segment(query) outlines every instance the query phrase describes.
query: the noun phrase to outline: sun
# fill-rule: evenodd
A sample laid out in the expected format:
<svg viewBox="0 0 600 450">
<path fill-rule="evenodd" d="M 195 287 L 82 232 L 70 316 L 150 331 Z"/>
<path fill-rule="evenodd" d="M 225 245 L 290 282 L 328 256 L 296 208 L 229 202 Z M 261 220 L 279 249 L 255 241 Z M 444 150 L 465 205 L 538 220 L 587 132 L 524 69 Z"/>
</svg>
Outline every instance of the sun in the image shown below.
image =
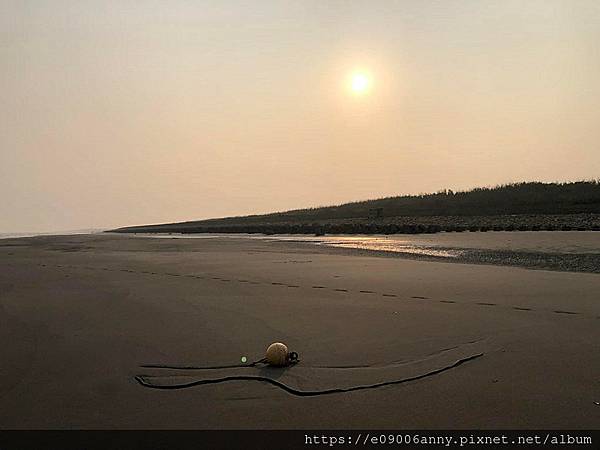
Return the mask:
<svg viewBox="0 0 600 450">
<path fill-rule="evenodd" d="M 352 73 L 350 77 L 350 88 L 353 93 L 358 94 L 365 94 L 370 90 L 371 86 L 371 80 L 368 74 L 364 72 L 357 72 Z"/>
</svg>

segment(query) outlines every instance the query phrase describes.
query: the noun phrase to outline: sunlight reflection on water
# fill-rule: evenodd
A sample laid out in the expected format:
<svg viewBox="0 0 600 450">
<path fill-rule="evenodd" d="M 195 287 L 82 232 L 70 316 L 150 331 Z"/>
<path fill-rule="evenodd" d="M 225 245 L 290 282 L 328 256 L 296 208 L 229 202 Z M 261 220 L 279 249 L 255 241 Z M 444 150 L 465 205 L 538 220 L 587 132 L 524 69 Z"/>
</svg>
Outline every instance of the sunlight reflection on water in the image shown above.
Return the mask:
<svg viewBox="0 0 600 450">
<path fill-rule="evenodd" d="M 347 248 L 365 250 L 411 254 L 449 258 L 456 258 L 462 255 L 463 251 L 454 249 L 450 250 L 446 249 L 432 248 L 422 246 L 408 245 L 402 242 L 386 241 L 380 241 L 376 239 L 360 238 L 359 239 L 339 242 L 321 242 L 322 245 L 333 247 Z"/>
</svg>

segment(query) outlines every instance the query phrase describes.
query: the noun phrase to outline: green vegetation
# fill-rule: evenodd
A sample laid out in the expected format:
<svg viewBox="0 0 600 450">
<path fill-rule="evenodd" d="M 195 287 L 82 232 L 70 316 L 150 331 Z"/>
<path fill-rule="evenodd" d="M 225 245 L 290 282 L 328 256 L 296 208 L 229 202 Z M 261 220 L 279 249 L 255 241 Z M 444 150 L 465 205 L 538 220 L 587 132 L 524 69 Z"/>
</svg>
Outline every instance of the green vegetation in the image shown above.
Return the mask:
<svg viewBox="0 0 600 450">
<path fill-rule="evenodd" d="M 371 232 L 395 233 L 400 232 L 434 232 L 444 230 L 460 231 L 465 230 L 482 231 L 498 229 L 509 230 L 546 229 L 596 229 L 600 212 L 600 181 L 582 181 L 566 183 L 543 183 L 539 182 L 517 183 L 488 188 L 479 188 L 462 192 L 454 192 L 447 190 L 432 194 L 401 196 L 349 203 L 336 206 L 321 207 L 258 215 L 225 218 L 169 224 L 121 228 L 118 232 L 224 232 L 313 233 L 338 232 L 342 233 Z M 562 216 L 559 221 L 553 219 L 535 220 L 537 216 Z"/>
</svg>

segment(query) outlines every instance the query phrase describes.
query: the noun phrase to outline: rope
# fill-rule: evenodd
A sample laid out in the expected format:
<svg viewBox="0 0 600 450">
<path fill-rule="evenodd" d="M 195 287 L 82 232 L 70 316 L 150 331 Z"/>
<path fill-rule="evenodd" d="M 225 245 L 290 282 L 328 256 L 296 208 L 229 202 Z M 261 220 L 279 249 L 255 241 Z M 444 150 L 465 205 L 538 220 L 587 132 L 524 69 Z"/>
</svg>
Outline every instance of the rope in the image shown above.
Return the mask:
<svg viewBox="0 0 600 450">
<path fill-rule="evenodd" d="M 142 365 L 139 367 L 146 368 L 164 369 L 187 370 L 200 370 L 223 369 L 235 368 L 254 367 L 260 364 L 265 364 L 267 361 L 266 357 L 248 364 L 225 365 L 223 366 L 185 366 L 171 365 L 149 364 Z M 300 361 L 297 352 L 289 352 L 289 361 L 288 366 L 296 364 Z"/>
<path fill-rule="evenodd" d="M 452 364 L 420 375 L 397 380 L 386 381 L 368 385 L 361 385 L 344 388 L 335 388 L 320 390 L 302 390 L 294 388 L 276 380 L 267 377 L 250 375 L 240 375 L 211 379 L 198 380 L 180 384 L 168 385 L 155 385 L 148 382 L 144 376 L 135 376 L 135 380 L 142 386 L 155 389 L 173 390 L 189 388 L 200 385 L 211 384 L 216 384 L 231 381 L 260 381 L 269 383 L 295 396 L 307 397 L 372 389 L 390 385 L 395 385 L 417 380 L 436 375 L 457 367 L 465 363 L 476 359 L 484 355 L 482 352 L 456 361 Z M 141 366 L 144 367 L 167 368 L 182 368 L 184 367 L 161 366 Z M 247 367 L 247 365 L 242 366 L 224 366 L 216 368 L 241 367 Z M 251 364 L 253 365 L 257 364 L 263 360 Z M 201 368 L 191 368 L 194 369 L 203 369 Z"/>
<path fill-rule="evenodd" d="M 201 370 L 222 369 L 237 368 L 250 367 L 254 367 L 260 364 L 266 363 L 266 357 L 248 364 L 227 365 L 221 366 L 184 366 L 170 365 L 148 364 L 139 366 L 143 368 L 168 369 L 189 370 Z"/>
</svg>

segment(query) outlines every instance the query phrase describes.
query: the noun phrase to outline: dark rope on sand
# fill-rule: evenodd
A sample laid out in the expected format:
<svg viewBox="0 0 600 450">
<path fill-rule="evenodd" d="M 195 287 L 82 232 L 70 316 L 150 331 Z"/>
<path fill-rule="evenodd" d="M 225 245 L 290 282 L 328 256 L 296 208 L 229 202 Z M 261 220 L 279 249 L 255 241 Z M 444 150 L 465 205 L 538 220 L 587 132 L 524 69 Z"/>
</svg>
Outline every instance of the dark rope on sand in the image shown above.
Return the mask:
<svg viewBox="0 0 600 450">
<path fill-rule="evenodd" d="M 350 392 L 377 388 L 390 385 L 395 385 L 417 380 L 436 375 L 457 367 L 465 363 L 476 359 L 484 355 L 482 352 L 465 358 L 460 359 L 450 365 L 419 375 L 397 380 L 386 381 L 369 385 L 361 385 L 344 388 L 335 388 L 320 390 L 300 390 L 268 377 L 248 375 L 238 375 L 212 379 L 197 380 L 185 383 L 170 385 L 155 385 L 147 381 L 145 376 L 135 376 L 135 380 L 141 385 L 148 388 L 168 390 L 173 390 L 189 388 L 200 385 L 211 384 L 216 384 L 231 381 L 260 381 L 269 383 L 293 395 L 304 397 Z M 157 368 L 175 368 L 167 366 L 151 366 Z M 251 365 L 252 367 L 262 361 L 257 361 Z M 241 367 L 239 366 L 228 366 L 231 367 Z M 218 368 L 228 368 L 223 366 Z M 202 369 L 200 368 L 191 368 L 194 369 Z"/>
<path fill-rule="evenodd" d="M 253 363 L 245 364 L 228 365 L 220 366 L 187 366 L 171 365 L 151 364 L 147 364 L 138 366 L 144 368 L 166 369 L 187 370 L 201 370 L 224 369 L 237 368 L 250 367 L 254 367 L 259 364 L 266 363 L 266 358 L 263 359 L 252 362 Z"/>
<path fill-rule="evenodd" d="M 153 364 L 147 364 L 141 365 L 138 367 L 147 368 L 164 369 L 187 370 L 205 370 L 222 369 L 237 368 L 254 367 L 260 364 L 267 364 L 267 359 L 266 357 L 250 363 L 216 366 L 185 366 L 175 365 Z M 288 360 L 288 366 L 294 365 L 300 362 L 297 352 L 292 351 L 288 355 L 287 362 Z"/>
</svg>

